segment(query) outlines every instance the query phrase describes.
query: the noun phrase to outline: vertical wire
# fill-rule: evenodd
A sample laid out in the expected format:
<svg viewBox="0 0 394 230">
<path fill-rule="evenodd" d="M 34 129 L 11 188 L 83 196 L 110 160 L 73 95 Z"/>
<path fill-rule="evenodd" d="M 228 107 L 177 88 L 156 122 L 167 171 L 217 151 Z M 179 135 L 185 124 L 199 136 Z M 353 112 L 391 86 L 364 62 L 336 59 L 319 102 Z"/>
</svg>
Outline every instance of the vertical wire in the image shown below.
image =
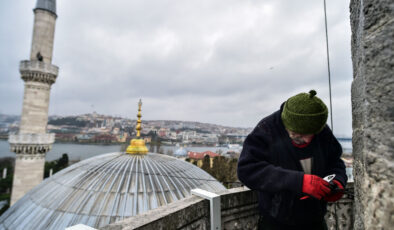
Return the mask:
<svg viewBox="0 0 394 230">
<path fill-rule="evenodd" d="M 330 110 L 331 126 L 332 132 L 334 132 L 333 119 L 332 105 L 331 86 L 331 81 L 330 66 L 329 53 L 328 34 L 327 21 L 326 4 L 326 0 L 324 0 L 324 6 L 325 24 L 326 43 L 327 57 L 328 76 L 329 84 L 329 88 L 330 106 Z M 337 230 L 339 229 L 338 224 L 338 219 L 336 216 L 335 221 L 335 229 Z M 334 209 L 336 208 L 334 205 Z M 336 214 L 336 209 L 335 212 Z"/>
<path fill-rule="evenodd" d="M 329 51 L 328 36 L 327 21 L 326 4 L 326 0 L 324 0 L 324 7 L 325 25 L 326 42 L 327 60 L 328 75 L 329 87 L 329 92 L 330 108 L 330 112 L 331 126 L 332 132 L 334 132 L 333 119 L 332 101 L 331 88 L 331 81 L 330 66 Z"/>
</svg>

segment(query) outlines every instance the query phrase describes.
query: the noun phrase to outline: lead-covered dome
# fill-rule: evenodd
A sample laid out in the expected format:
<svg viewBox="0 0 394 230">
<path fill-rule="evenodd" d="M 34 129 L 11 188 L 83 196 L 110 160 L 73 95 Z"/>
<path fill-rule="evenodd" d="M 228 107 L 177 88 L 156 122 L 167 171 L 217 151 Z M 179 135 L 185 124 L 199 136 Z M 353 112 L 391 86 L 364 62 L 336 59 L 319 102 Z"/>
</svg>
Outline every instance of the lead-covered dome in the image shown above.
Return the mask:
<svg viewBox="0 0 394 230">
<path fill-rule="evenodd" d="M 189 196 L 191 189 L 199 188 L 213 192 L 224 190 L 224 186 L 207 173 L 194 165 L 166 155 L 150 153 L 143 155 L 132 155 L 118 152 L 101 155 L 79 162 L 57 173 L 53 176 L 45 180 L 18 201 L 0 217 L 0 229 L 61 229 L 81 223 L 97 228 L 158 207 Z"/>
</svg>

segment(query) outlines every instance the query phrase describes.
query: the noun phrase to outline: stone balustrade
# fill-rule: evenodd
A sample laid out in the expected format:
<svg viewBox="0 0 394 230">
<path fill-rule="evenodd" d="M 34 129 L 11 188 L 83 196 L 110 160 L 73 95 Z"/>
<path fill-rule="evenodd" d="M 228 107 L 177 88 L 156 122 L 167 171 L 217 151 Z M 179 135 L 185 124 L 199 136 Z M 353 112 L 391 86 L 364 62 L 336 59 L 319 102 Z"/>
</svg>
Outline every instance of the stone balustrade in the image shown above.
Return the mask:
<svg viewBox="0 0 394 230">
<path fill-rule="evenodd" d="M 33 61 L 25 60 L 20 62 L 20 66 L 19 69 L 22 76 L 21 76 L 24 81 L 33 81 L 42 82 L 50 85 L 54 83 L 58 75 L 59 68 L 57 66 L 43 62 L 39 61 Z"/>
<path fill-rule="evenodd" d="M 55 139 L 55 134 L 53 133 L 44 133 L 40 134 L 30 133 L 21 133 L 17 134 L 10 134 L 8 140 L 10 144 L 50 144 L 54 143 Z"/>
<path fill-rule="evenodd" d="M 20 62 L 19 70 L 22 72 L 23 71 L 28 71 L 43 72 L 54 75 L 58 75 L 59 68 L 57 66 L 40 61 L 36 61 L 24 60 Z"/>
<path fill-rule="evenodd" d="M 10 151 L 17 153 L 17 157 L 21 157 L 24 158 L 29 157 L 33 157 L 30 155 L 37 155 L 38 158 L 42 158 L 44 156 L 41 156 L 50 150 L 55 140 L 55 134 L 51 133 L 38 134 L 23 133 L 19 134 L 10 134 L 8 140 L 10 144 Z"/>
<path fill-rule="evenodd" d="M 140 230 L 173 229 L 210 229 L 210 212 L 209 201 L 195 196 L 193 196 L 172 203 L 147 212 L 106 226 L 99 229 L 108 230 L 129 230 L 133 229 Z M 256 192 L 252 191 L 245 187 L 230 189 L 221 193 L 221 222 L 222 229 L 257 229 L 258 219 L 258 197 Z M 326 218 L 329 229 L 353 229 L 353 183 L 349 183 L 347 187 L 346 195 L 339 201 L 328 205 L 328 211 Z"/>
</svg>

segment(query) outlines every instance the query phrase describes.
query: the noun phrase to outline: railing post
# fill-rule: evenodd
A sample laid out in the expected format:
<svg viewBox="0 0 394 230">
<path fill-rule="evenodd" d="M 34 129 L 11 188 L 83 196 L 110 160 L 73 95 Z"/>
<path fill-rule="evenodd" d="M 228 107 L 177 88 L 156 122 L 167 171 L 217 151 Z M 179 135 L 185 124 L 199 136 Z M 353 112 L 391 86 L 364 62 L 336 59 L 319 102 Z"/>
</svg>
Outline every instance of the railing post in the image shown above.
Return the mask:
<svg viewBox="0 0 394 230">
<path fill-rule="evenodd" d="M 195 195 L 201 197 L 210 201 L 210 216 L 211 230 L 221 230 L 221 208 L 220 195 L 200 189 L 195 189 L 191 190 L 191 195 Z"/>
<path fill-rule="evenodd" d="M 79 224 L 65 228 L 65 230 L 98 230 L 96 229 L 91 227 L 83 224 Z"/>
</svg>

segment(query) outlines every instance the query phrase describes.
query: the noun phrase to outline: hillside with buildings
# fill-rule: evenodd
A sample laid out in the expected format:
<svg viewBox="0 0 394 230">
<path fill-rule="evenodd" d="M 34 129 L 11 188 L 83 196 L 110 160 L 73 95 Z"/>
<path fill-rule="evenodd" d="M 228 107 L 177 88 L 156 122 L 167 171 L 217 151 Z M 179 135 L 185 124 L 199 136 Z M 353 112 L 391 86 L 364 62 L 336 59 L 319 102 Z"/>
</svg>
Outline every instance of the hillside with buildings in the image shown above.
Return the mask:
<svg viewBox="0 0 394 230">
<path fill-rule="evenodd" d="M 93 143 L 108 144 L 125 143 L 129 139 L 135 135 L 135 130 L 136 120 L 93 113 L 74 116 L 49 116 L 47 129 L 51 133 L 55 133 L 57 142 Z M 213 124 L 189 121 L 157 120 L 144 120 L 142 123 L 142 129 L 141 134 L 147 143 L 160 141 L 162 144 L 173 145 L 177 144 L 188 145 L 195 145 L 214 146 L 232 144 L 241 144 L 252 128 L 247 128 L 231 127 Z M 3 138 L 7 138 L 8 134 L 16 132 L 19 126 L 19 116 L 0 115 L 0 134 Z"/>
</svg>

